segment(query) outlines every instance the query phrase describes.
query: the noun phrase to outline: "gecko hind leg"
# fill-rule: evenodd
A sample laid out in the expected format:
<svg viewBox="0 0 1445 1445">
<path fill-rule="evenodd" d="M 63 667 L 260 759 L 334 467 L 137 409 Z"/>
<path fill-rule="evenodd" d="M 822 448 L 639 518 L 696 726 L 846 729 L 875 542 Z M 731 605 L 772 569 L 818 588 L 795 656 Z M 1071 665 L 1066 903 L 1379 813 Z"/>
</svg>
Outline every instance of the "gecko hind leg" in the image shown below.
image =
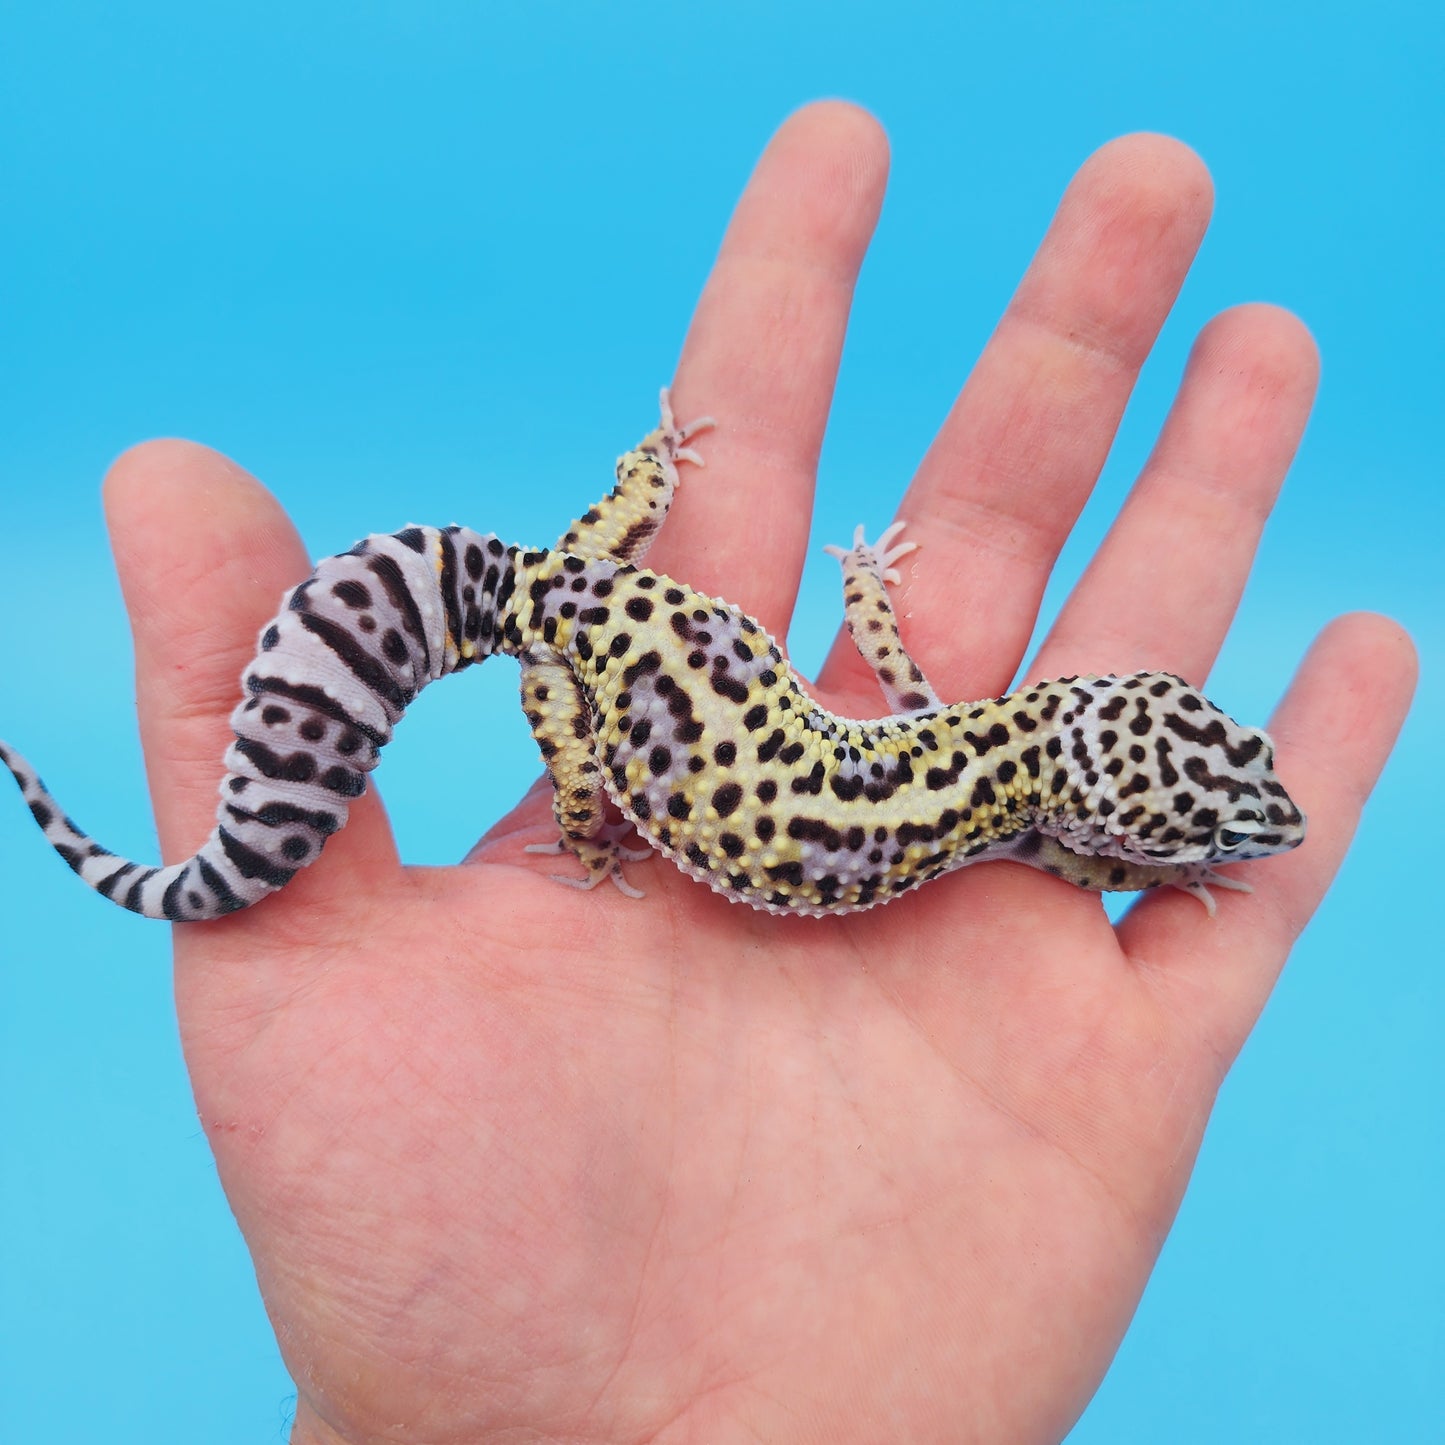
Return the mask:
<svg viewBox="0 0 1445 1445">
<path fill-rule="evenodd" d="M 895 612 L 887 592 L 887 583 L 897 585 L 902 579 L 894 564 L 918 548 L 917 542 L 894 543 L 907 525 L 899 520 L 888 527 L 873 544 L 867 543 L 862 525 L 857 528 L 851 549 L 827 545 L 823 550 L 842 561 L 845 620 L 858 651 L 872 669 L 893 715 L 935 710 L 945 705 L 903 645 Z"/>
<path fill-rule="evenodd" d="M 629 849 L 620 845 L 631 825 L 609 825 L 606 820 L 607 795 L 600 766 L 596 759 L 589 704 L 571 667 L 551 656 L 528 653 L 522 658 L 522 703 L 553 787 L 553 813 L 560 835 L 553 843 L 528 845 L 526 852 L 553 855 L 571 854 L 583 865 L 586 874 L 580 879 L 554 873 L 553 880 L 567 886 L 590 890 L 607 877 L 628 898 L 644 897 L 623 875 L 622 864 L 650 858 L 652 849 Z"/>
</svg>

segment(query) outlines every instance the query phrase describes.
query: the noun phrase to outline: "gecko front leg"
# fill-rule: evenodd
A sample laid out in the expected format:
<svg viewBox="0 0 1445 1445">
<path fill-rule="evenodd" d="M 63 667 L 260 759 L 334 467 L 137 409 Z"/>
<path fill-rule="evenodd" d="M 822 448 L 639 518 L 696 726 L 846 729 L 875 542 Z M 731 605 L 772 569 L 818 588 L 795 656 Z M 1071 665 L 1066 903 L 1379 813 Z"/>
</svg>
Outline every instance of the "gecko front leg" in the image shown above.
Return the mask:
<svg viewBox="0 0 1445 1445">
<path fill-rule="evenodd" d="M 665 388 L 660 393 L 661 418 L 658 426 L 617 460 L 615 488 L 580 516 L 559 539 L 556 549 L 585 557 L 610 557 L 622 563 L 640 563 L 666 517 L 680 481 L 677 464 L 684 461 L 702 467 L 703 459 L 688 443 L 700 432 L 716 425 L 708 416 L 680 426 L 672 413 L 669 389 Z"/>
<path fill-rule="evenodd" d="M 610 826 L 605 823 L 605 794 L 591 734 L 590 707 L 569 667 L 548 653 L 525 653 L 521 658 L 521 690 L 525 709 L 554 788 L 554 812 L 561 835 L 555 843 L 531 845 L 527 852 L 575 856 L 587 871 L 581 880 L 553 874 L 554 881 L 589 890 L 607 877 L 627 897 L 643 897 L 624 877 L 621 863 L 649 859 L 652 849 L 625 849 L 620 841 L 631 830 L 625 825 Z M 679 426 L 673 413 L 669 388 L 661 389 L 659 425 L 617 461 L 615 488 L 575 521 L 558 540 L 557 549 L 584 558 L 608 558 L 633 565 L 642 559 L 667 515 L 679 482 L 678 462 L 703 466 L 703 458 L 687 444 L 700 432 L 716 424 L 710 416 Z"/>
</svg>

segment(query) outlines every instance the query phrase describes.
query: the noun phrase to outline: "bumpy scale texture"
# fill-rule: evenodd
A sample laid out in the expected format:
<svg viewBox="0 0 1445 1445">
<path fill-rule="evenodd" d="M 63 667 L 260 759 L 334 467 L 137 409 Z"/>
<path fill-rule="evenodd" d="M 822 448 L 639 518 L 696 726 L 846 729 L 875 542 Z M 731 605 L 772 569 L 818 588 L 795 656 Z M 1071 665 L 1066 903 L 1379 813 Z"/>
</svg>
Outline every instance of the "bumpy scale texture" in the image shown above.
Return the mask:
<svg viewBox="0 0 1445 1445">
<path fill-rule="evenodd" d="M 893 713 L 872 722 L 839 717 L 811 701 L 771 637 L 734 607 L 637 566 L 669 509 L 690 438 L 710 422 L 676 427 L 664 391 L 662 424 L 617 463 L 617 487 L 571 526 L 553 550 L 525 550 L 463 528 L 410 526 L 327 559 L 288 596 L 244 673 L 214 832 L 193 857 L 169 867 L 144 866 L 108 852 L 69 821 L 23 758 L 1 743 L 0 752 L 50 842 L 87 885 L 137 913 L 177 921 L 211 920 L 260 900 L 318 858 L 412 698 L 429 682 L 502 652 L 520 659 L 523 704 L 551 778 L 560 842 L 532 850 L 575 856 L 585 874 L 560 881 L 587 888 L 606 878 L 634 897 L 621 865 L 648 853 L 621 845 L 629 829 L 607 820 L 609 798 L 645 843 L 724 896 L 773 913 L 815 915 L 870 908 L 967 863 L 1011 858 L 1095 891 L 1179 885 L 1213 908 L 1209 885 L 1244 888 L 1213 865 L 1283 852 L 1303 840 L 1304 820 L 1276 776 L 1267 735 L 1235 723 L 1180 678 L 1163 673 L 1057 679 L 988 701 L 945 706 L 903 647 L 886 586 L 911 544 L 894 545 L 898 524 L 871 546 L 860 532 L 842 558 L 847 622 Z"/>
</svg>

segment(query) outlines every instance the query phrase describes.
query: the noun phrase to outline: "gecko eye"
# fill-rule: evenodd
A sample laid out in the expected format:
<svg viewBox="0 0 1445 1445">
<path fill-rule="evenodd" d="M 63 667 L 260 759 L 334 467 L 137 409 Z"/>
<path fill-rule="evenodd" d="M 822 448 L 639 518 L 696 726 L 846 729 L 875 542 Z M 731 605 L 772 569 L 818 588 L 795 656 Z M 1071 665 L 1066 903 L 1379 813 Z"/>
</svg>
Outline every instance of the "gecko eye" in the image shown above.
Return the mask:
<svg viewBox="0 0 1445 1445">
<path fill-rule="evenodd" d="M 1231 851 L 1241 846 L 1258 831 L 1259 824 L 1245 822 L 1218 826 L 1214 834 L 1214 844 L 1220 851 Z"/>
</svg>

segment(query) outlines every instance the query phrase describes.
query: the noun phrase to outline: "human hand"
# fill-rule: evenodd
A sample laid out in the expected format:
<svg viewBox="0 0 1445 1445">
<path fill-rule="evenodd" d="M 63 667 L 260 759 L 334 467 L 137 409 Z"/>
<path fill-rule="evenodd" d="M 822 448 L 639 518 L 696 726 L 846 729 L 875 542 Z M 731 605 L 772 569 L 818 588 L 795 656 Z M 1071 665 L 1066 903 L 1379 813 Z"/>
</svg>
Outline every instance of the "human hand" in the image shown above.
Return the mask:
<svg viewBox="0 0 1445 1445">
<path fill-rule="evenodd" d="M 728 903 L 660 861 L 632 868 L 647 900 L 559 889 L 523 847 L 554 836 L 545 789 L 534 789 L 458 868 L 403 869 L 374 795 L 361 800 L 322 861 L 254 911 L 176 931 L 177 1006 L 199 1111 L 297 1389 L 297 1442 L 531 1438 L 1057 1440 L 1083 1408 L 1116 1349 L 1177 1206 L 1218 1084 L 1336 867 L 1405 708 L 1414 670 L 1408 643 L 1391 623 L 1354 616 L 1322 634 L 1272 723 L 1280 775 L 1311 821 L 1299 851 L 1237 870 L 1257 892 L 1222 896 L 1215 920 L 1184 894 L 1150 895 L 1114 929 L 1095 898 L 1020 866 L 996 863 L 950 875 L 883 909 L 815 922 L 768 917 Z M 1198 161 L 1176 142 L 1137 136 L 1106 147 L 1083 168 L 1008 312 L 921 468 L 902 509 L 925 552 L 902 594 L 908 647 L 948 698 L 991 696 L 1015 675 L 1052 562 L 1102 463 L 1129 392 L 1205 228 L 1210 187 Z M 855 276 L 880 204 L 887 158 L 878 128 L 857 110 L 812 106 L 783 127 L 743 197 L 689 337 L 674 385 L 679 414 L 715 413 L 706 473 L 689 475 L 649 564 L 737 603 L 784 636 L 802 562 L 813 477 Z M 1203 332 L 1153 458 L 1027 675 L 1164 667 L 1202 683 L 1234 609 L 1259 529 L 1298 439 L 1314 388 L 1314 350 L 1298 322 L 1270 307 L 1226 312 Z M 198 447 L 154 442 L 121 460 L 108 483 L 108 507 L 136 637 L 142 724 L 166 858 L 186 856 L 208 831 L 237 679 L 277 598 L 310 564 L 275 501 L 228 462 Z M 844 637 L 825 666 L 817 696 L 852 716 L 880 711 L 872 680 Z"/>
</svg>

